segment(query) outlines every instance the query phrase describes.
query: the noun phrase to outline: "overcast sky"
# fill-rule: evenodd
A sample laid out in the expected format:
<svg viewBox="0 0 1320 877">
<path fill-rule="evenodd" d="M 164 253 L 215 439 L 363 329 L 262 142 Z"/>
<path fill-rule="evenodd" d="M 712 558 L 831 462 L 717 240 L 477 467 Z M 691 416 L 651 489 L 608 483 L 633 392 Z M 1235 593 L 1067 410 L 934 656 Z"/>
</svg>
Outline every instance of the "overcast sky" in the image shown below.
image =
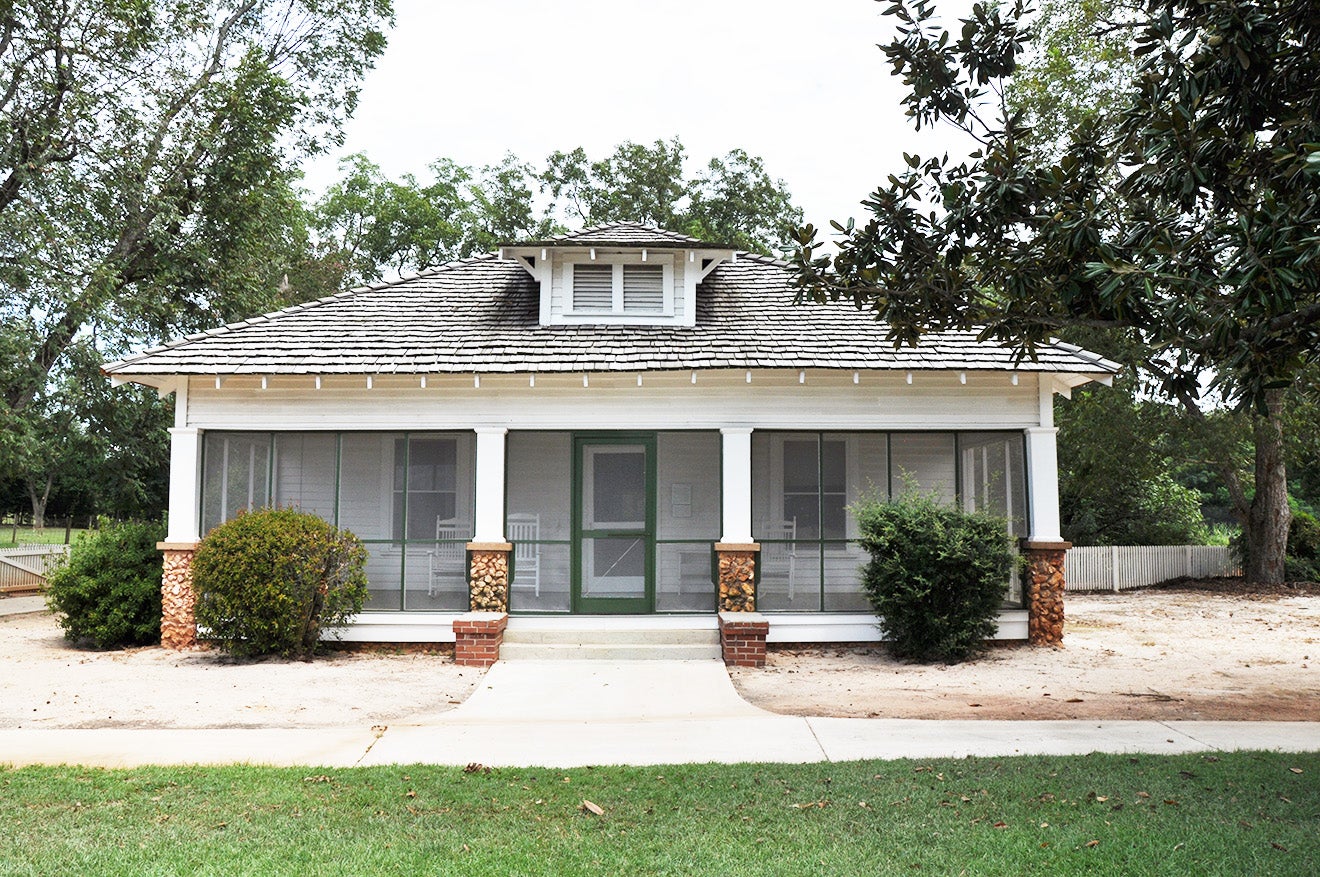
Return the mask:
<svg viewBox="0 0 1320 877">
<path fill-rule="evenodd" d="M 892 35 L 893 25 L 873 0 L 672 0 L 642 3 L 619 0 L 468 0 L 395 0 L 397 21 L 385 53 L 365 81 L 359 109 L 347 127 L 345 148 L 306 167 L 306 185 L 318 193 L 333 181 L 339 156 L 364 151 L 392 177 L 409 171 L 424 177 L 427 163 L 442 156 L 474 167 L 498 162 L 507 151 L 538 165 L 554 150 L 583 146 L 595 160 L 626 140 L 648 143 L 678 135 L 688 151 L 689 172 L 736 147 L 763 158 L 772 177 L 783 179 L 808 220 L 819 225 L 864 214 L 858 202 L 900 164 L 903 150 L 926 155 L 960 145 L 949 133 L 914 133 L 900 106 L 901 82 L 890 74 L 877 44 Z M 971 4 L 944 0 L 951 13 Z"/>
</svg>

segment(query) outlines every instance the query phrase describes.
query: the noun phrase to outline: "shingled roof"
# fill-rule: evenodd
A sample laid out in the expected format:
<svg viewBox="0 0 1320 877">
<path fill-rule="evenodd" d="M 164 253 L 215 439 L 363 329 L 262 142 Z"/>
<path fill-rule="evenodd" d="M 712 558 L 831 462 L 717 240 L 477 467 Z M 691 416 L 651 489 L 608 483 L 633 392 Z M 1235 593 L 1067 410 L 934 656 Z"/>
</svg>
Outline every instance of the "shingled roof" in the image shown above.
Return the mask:
<svg viewBox="0 0 1320 877">
<path fill-rule="evenodd" d="M 1102 376 L 1118 371 L 1118 365 L 1072 345 L 1056 342 L 1040 347 L 1037 358 L 1016 363 L 1007 348 L 977 341 L 973 332 L 945 332 L 926 336 L 917 348 L 896 348 L 885 337 L 886 327 L 847 303 L 794 305 L 790 265 L 773 259 L 739 252 L 735 261 L 719 264 L 697 288 L 696 326 L 539 325 L 539 286 L 522 268 L 493 254 L 450 263 L 398 281 L 354 290 L 180 339 L 103 367 L 106 373 L 118 376 L 267 374 L 374 374 L 627 372 L 683 369 L 1018 370 Z M 559 243 L 654 245 L 661 239 L 689 247 L 702 242 L 656 229 L 630 225 L 596 228 L 555 239 Z"/>
<path fill-rule="evenodd" d="M 630 247 L 736 249 L 731 246 L 701 240 L 697 238 L 638 223 L 618 222 L 594 227 L 540 241 L 507 242 L 504 246 L 540 247 L 545 246 L 624 246 Z"/>
</svg>

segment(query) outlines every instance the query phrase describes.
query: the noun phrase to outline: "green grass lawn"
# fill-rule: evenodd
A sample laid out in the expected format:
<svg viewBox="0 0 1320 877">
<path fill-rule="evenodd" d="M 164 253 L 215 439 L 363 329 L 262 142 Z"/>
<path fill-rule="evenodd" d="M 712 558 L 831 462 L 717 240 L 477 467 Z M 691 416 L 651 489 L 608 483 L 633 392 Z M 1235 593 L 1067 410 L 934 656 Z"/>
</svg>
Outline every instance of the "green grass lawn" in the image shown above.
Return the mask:
<svg viewBox="0 0 1320 877">
<path fill-rule="evenodd" d="M 12 548 L 20 545 L 43 544 L 65 544 L 65 527 L 61 524 L 57 526 L 53 523 L 51 525 L 39 530 L 28 527 L 18 527 L 16 532 L 12 525 L 0 526 L 0 548 Z M 70 533 L 70 542 L 75 543 L 88 531 L 84 529 L 74 528 Z"/>
<path fill-rule="evenodd" d="M 162 768 L 114 771 L 82 768 L 0 769 L 0 874 L 241 874 L 556 875 L 704 874 L 867 875 L 901 874 L 1320 875 L 1320 754 L 1233 753 L 1214 756 L 1104 756 L 839 763 L 804 765 L 720 765 L 576 769 L 498 769 L 487 772 L 423 766 L 366 769 Z M 604 809 L 600 816 L 583 809 L 585 799 Z"/>
</svg>

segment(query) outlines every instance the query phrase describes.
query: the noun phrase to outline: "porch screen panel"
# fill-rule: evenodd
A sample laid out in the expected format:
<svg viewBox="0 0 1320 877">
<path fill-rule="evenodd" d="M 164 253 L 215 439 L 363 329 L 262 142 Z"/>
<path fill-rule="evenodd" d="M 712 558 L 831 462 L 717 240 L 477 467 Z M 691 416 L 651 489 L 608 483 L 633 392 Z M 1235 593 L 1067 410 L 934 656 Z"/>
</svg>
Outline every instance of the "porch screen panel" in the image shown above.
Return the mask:
<svg viewBox="0 0 1320 877">
<path fill-rule="evenodd" d="M 202 533 L 206 532 L 243 511 L 270 506 L 270 463 L 271 435 L 267 433 L 242 433 L 208 432 L 204 434 L 204 459 L 202 517 Z"/>
<path fill-rule="evenodd" d="M 337 436 L 332 433 L 275 433 L 274 474 L 275 504 L 282 507 L 291 506 L 317 515 L 331 523 L 335 523 L 335 508 L 337 461 Z"/>
<path fill-rule="evenodd" d="M 921 493 L 932 493 L 942 501 L 953 505 L 957 494 L 957 464 L 954 433 L 896 433 L 891 435 L 891 494 L 896 497 L 911 489 Z"/>
<path fill-rule="evenodd" d="M 858 535 L 851 505 L 869 496 L 888 497 L 888 436 L 883 433 L 788 433 L 758 432 L 753 434 L 753 535 L 761 545 L 757 606 L 764 611 L 866 611 L 869 607 L 861 588 L 860 569 L 866 558 L 854 542 Z"/>
<path fill-rule="evenodd" d="M 752 437 L 752 465 L 753 537 L 762 546 L 758 558 L 757 609 L 764 611 L 819 611 L 819 553 L 820 509 L 819 434 L 812 432 L 790 433 L 754 431 Z"/>
<path fill-rule="evenodd" d="M 389 433 L 346 433 L 342 437 L 339 502 L 339 526 L 352 532 L 365 541 L 381 540 L 393 541 L 393 471 L 395 442 L 403 436 Z"/>
<path fill-rule="evenodd" d="M 657 435 L 657 483 L 656 610 L 660 612 L 710 612 L 716 608 L 716 587 L 712 570 L 712 545 L 719 540 L 721 528 L 721 435 L 716 432 L 664 432 Z"/>
<path fill-rule="evenodd" d="M 347 433 L 342 435 L 339 492 L 339 527 L 353 533 L 363 540 L 368 556 L 366 570 L 369 583 L 369 594 L 365 609 L 396 611 L 404 608 L 401 584 L 404 546 L 392 538 L 393 526 L 392 488 L 394 444 L 399 435 L 391 433 Z"/>
<path fill-rule="evenodd" d="M 573 496 L 572 439 L 569 432 L 510 431 L 506 439 L 506 536 L 513 545 L 513 577 L 510 590 L 510 610 L 518 612 L 570 612 L 570 546 Z"/>
<path fill-rule="evenodd" d="M 1027 536 L 1026 516 L 1025 454 L 1022 435 L 1018 433 L 965 433 L 958 436 L 962 470 L 961 480 L 963 506 L 966 511 L 985 511 L 1008 519 L 1010 535 Z"/>
<path fill-rule="evenodd" d="M 1024 439 L 1021 433 L 964 433 L 959 435 L 959 448 L 961 472 L 962 505 L 966 511 L 984 511 L 1007 519 L 1009 534 L 1015 538 L 1028 535 Z M 1023 604 L 1022 584 L 1020 576 L 1011 576 L 1006 602 L 1017 607 Z"/>
</svg>

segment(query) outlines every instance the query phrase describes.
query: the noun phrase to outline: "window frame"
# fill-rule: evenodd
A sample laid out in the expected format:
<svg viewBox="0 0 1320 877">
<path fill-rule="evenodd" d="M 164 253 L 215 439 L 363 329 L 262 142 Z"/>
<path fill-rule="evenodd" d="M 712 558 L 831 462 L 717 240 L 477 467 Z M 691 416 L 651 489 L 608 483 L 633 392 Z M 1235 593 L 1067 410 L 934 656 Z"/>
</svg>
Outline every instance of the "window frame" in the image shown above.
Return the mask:
<svg viewBox="0 0 1320 877">
<path fill-rule="evenodd" d="M 638 253 L 620 253 L 600 254 L 594 259 L 588 254 L 565 255 L 561 266 L 563 304 L 562 317 L 574 322 L 591 322 L 646 323 L 659 320 L 670 322 L 675 318 L 675 257 L 671 252 L 648 253 L 645 259 Z M 592 308 L 577 309 L 574 298 L 574 276 L 576 265 L 612 266 L 612 301 L 610 310 Z M 630 310 L 625 307 L 624 282 L 624 266 L 638 266 L 657 267 L 661 268 L 662 306 L 659 310 Z"/>
</svg>

